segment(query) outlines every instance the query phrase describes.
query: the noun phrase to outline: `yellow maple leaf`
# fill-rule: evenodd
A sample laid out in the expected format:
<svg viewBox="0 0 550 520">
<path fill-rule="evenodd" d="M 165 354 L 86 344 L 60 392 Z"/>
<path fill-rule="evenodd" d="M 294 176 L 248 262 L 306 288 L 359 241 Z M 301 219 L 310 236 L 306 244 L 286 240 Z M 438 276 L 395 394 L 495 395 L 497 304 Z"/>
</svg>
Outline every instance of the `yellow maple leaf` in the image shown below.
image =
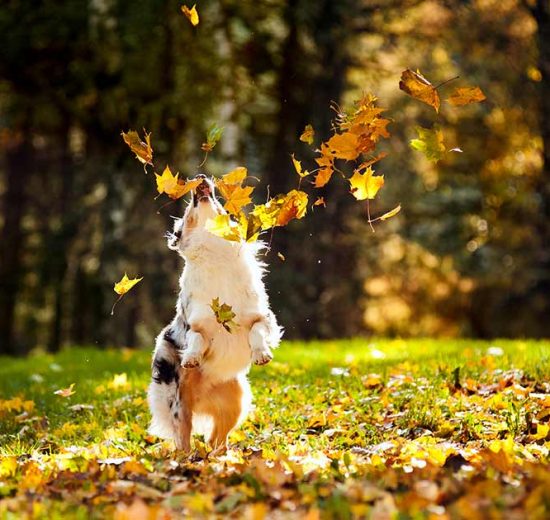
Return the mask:
<svg viewBox="0 0 550 520">
<path fill-rule="evenodd" d="M 479 87 L 475 86 L 476 87 L 462 87 L 456 88 L 452 94 L 448 97 L 447 101 L 454 106 L 461 106 L 479 102 L 484 101 L 486 97 Z"/>
<path fill-rule="evenodd" d="M 130 130 L 127 133 L 123 132 L 121 134 L 125 142 L 136 155 L 137 159 L 144 164 L 153 165 L 153 152 L 150 140 L 151 133 L 144 132 L 144 137 L 145 141 L 142 141 L 136 131 Z"/>
<path fill-rule="evenodd" d="M 419 71 L 417 72 L 408 69 L 403 71 L 399 85 L 400 89 L 414 98 L 431 106 L 438 112 L 440 105 L 440 98 L 436 89 Z"/>
<path fill-rule="evenodd" d="M 308 177 L 307 176 L 311 173 L 307 170 L 303 171 L 302 169 L 301 162 L 296 159 L 293 153 L 291 156 L 294 167 L 298 175 L 302 178 Z"/>
<path fill-rule="evenodd" d="M 129 290 L 143 279 L 143 277 L 133 279 L 129 279 L 126 273 L 125 273 L 121 280 L 114 284 L 114 291 L 121 296 L 127 293 Z"/>
<path fill-rule="evenodd" d="M 159 194 L 164 193 L 174 200 L 177 200 L 199 185 L 202 181 L 200 179 L 187 181 L 179 178 L 179 174 L 173 175 L 168 165 L 166 167 L 161 175 L 155 174 L 156 178 L 157 190 Z"/>
<path fill-rule="evenodd" d="M 311 124 L 307 124 L 299 138 L 301 142 L 305 142 L 310 145 L 313 143 L 315 132 Z"/>
<path fill-rule="evenodd" d="M 196 4 L 191 7 L 193 8 L 189 8 L 185 5 L 181 5 L 181 9 L 183 13 L 188 19 L 193 26 L 197 26 L 199 23 L 199 17 L 198 13 L 196 9 Z"/>
<path fill-rule="evenodd" d="M 314 203 L 313 204 L 314 208 L 316 206 L 322 205 L 324 207 L 326 207 L 326 203 L 324 199 L 324 197 L 318 197 Z"/>
<path fill-rule="evenodd" d="M 76 383 L 72 383 L 68 388 L 60 389 L 59 389 L 54 392 L 55 395 L 58 395 L 62 397 L 69 397 L 75 394 L 76 393 L 73 389 Z"/>
<path fill-rule="evenodd" d="M 237 215 L 243 206 L 245 206 L 251 202 L 251 198 L 250 196 L 254 189 L 252 186 L 243 187 L 236 185 L 227 185 L 221 181 L 218 181 L 217 185 L 221 194 L 225 200 L 224 208 L 232 214 Z"/>
<path fill-rule="evenodd" d="M 228 173 L 222 176 L 222 179 L 225 184 L 240 184 L 244 181 L 248 174 L 247 168 L 242 166 L 234 169 Z"/>
<path fill-rule="evenodd" d="M 233 220 L 230 215 L 226 214 L 219 215 L 212 219 L 207 220 L 205 227 L 207 231 L 217 236 L 226 240 L 238 242 L 242 240 L 248 242 L 253 242 L 257 239 L 262 228 L 261 223 L 257 216 L 251 214 L 247 216 L 241 213 L 237 215 L 238 221 Z"/>
<path fill-rule="evenodd" d="M 363 175 L 357 169 L 349 180 L 351 188 L 351 192 L 357 200 L 374 199 L 379 190 L 384 184 L 384 176 L 374 176 L 374 171 L 369 166 Z"/>
</svg>

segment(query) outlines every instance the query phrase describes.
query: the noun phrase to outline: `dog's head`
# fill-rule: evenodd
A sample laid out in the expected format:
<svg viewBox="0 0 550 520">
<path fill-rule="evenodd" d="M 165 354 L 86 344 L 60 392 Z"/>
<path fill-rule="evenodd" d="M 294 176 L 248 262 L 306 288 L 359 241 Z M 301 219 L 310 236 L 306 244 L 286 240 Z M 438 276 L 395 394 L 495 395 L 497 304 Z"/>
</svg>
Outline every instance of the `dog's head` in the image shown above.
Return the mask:
<svg viewBox="0 0 550 520">
<path fill-rule="evenodd" d="M 190 244 L 193 236 L 197 237 L 203 232 L 208 233 L 208 237 L 214 236 L 204 230 L 207 220 L 215 218 L 217 215 L 226 213 L 222 206 L 215 197 L 215 186 L 212 180 L 203 174 L 199 174 L 194 179 L 202 181 L 196 188 L 191 191 L 191 199 L 182 218 L 176 220 L 174 224 L 174 228 L 173 232 L 167 235 L 169 248 L 183 254 Z"/>
</svg>

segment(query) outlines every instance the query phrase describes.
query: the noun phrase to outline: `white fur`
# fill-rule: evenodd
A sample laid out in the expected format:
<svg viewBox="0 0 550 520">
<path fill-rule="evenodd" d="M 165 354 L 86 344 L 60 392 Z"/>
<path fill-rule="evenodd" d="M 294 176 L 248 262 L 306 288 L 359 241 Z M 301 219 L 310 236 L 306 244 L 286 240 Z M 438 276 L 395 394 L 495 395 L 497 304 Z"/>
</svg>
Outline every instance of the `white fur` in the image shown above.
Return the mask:
<svg viewBox="0 0 550 520">
<path fill-rule="evenodd" d="M 174 231 L 169 240 L 169 247 L 179 253 L 185 260 L 185 266 L 180 279 L 180 291 L 176 308 L 177 312 L 173 321 L 165 330 L 171 328 L 177 344 L 181 346 L 178 356 L 182 366 L 188 368 L 199 366 L 206 386 L 236 378 L 240 381 L 243 390 L 241 422 L 249 409 L 251 402 L 250 388 L 246 377 L 251 363 L 264 364 L 272 359 L 271 349 L 279 345 L 282 332 L 269 306 L 268 298 L 262 278 L 265 271 L 263 263 L 257 258 L 261 245 L 242 242 L 231 242 L 213 235 L 204 229 L 206 221 L 225 211 L 213 197 L 209 197 L 188 206 L 183 218 L 175 222 Z M 150 429 L 152 433 L 164 438 L 175 438 L 176 434 L 173 412 L 180 409 L 176 382 L 164 384 L 152 383 L 149 389 L 149 402 L 153 417 Z M 231 333 L 216 321 L 216 316 L 210 306 L 214 298 L 232 307 L 237 325 Z M 165 340 L 163 331 L 156 340 L 155 357 L 173 358 L 175 348 Z M 193 417 L 194 431 L 198 431 L 198 422 L 205 422 L 204 417 Z"/>
</svg>

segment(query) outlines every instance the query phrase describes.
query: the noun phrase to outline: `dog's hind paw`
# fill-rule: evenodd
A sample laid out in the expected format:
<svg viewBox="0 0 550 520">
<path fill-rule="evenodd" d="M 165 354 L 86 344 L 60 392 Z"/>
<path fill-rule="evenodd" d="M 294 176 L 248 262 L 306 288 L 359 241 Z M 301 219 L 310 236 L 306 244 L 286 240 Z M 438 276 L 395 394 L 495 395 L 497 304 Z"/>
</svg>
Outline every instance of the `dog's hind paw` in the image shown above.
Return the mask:
<svg viewBox="0 0 550 520">
<path fill-rule="evenodd" d="M 187 369 L 196 368 L 200 366 L 202 360 L 201 356 L 197 355 L 189 355 L 183 354 L 181 362 L 181 366 L 182 366 Z"/>
<path fill-rule="evenodd" d="M 273 359 L 273 355 L 270 350 L 266 349 L 267 350 L 257 351 L 253 351 L 252 356 L 252 360 L 254 364 L 259 365 L 264 365 L 268 363 Z"/>
</svg>

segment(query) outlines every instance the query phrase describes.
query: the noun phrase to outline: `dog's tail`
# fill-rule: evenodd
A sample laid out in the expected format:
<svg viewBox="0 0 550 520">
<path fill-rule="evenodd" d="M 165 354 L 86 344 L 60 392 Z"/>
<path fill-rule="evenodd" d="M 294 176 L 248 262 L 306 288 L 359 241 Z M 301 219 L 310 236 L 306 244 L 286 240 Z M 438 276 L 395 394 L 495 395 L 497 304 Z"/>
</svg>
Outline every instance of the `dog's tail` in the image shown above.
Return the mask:
<svg viewBox="0 0 550 520">
<path fill-rule="evenodd" d="M 157 338 L 152 365 L 152 380 L 148 390 L 148 401 L 152 416 L 149 432 L 153 435 L 166 439 L 176 439 L 176 425 L 180 409 L 179 388 L 181 360 L 178 347 L 172 337 L 170 327 L 166 327 Z"/>
</svg>

